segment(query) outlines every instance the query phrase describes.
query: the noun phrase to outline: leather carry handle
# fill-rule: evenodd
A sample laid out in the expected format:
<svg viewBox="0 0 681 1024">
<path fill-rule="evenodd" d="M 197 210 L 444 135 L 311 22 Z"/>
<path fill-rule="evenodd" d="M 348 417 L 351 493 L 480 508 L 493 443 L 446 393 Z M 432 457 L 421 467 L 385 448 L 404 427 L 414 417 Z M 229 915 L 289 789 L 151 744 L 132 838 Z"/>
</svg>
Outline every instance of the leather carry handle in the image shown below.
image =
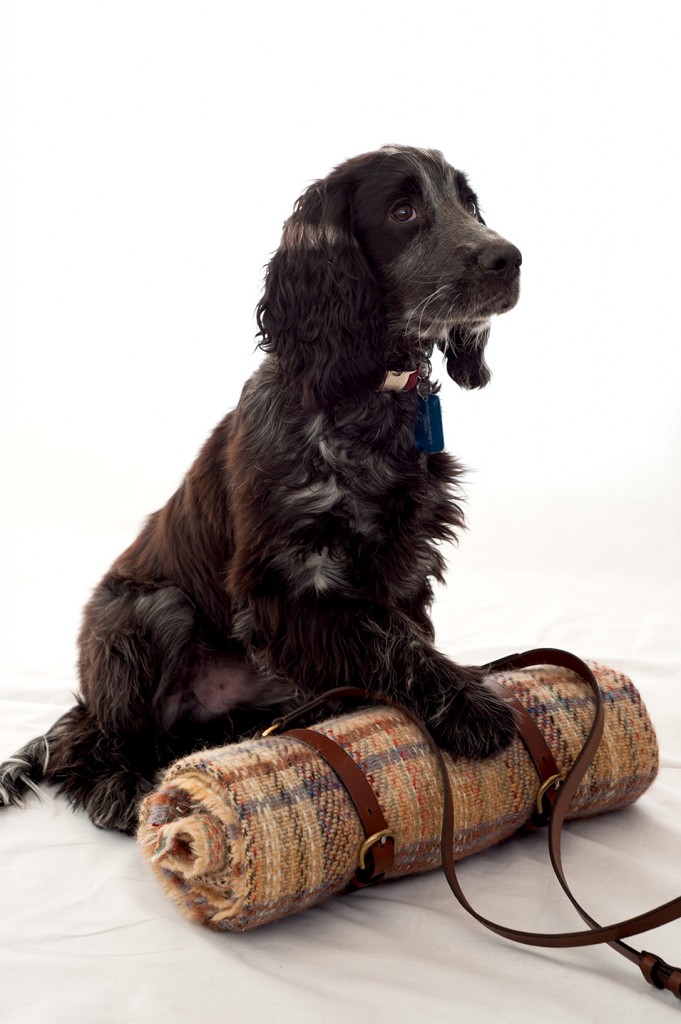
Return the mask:
<svg viewBox="0 0 681 1024">
<path fill-rule="evenodd" d="M 453 806 L 448 774 L 441 752 L 429 735 L 428 739 L 439 765 L 445 791 L 445 798 L 441 850 L 443 866 L 450 887 L 463 907 L 482 924 L 502 936 L 524 944 L 557 948 L 592 945 L 605 942 L 640 968 L 646 980 L 655 987 L 667 989 L 681 1000 L 681 970 L 666 963 L 660 956 L 644 951 L 639 951 L 623 942 L 624 938 L 656 928 L 681 917 L 681 896 L 644 913 L 607 926 L 602 926 L 581 906 L 568 885 L 562 864 L 561 849 L 562 830 L 570 803 L 594 756 L 603 733 L 604 717 L 603 700 L 595 677 L 584 661 L 569 653 L 558 649 L 546 648 L 513 655 L 493 662 L 488 666 L 490 672 L 521 669 L 540 664 L 556 665 L 572 670 L 588 684 L 596 700 L 596 709 L 591 729 L 584 744 L 557 793 L 550 815 L 548 835 L 549 854 L 554 871 L 565 893 L 581 917 L 590 926 L 588 931 L 553 933 L 536 933 L 507 928 L 485 918 L 472 908 L 461 889 L 456 874 L 453 855 Z"/>
<path fill-rule="evenodd" d="M 533 819 L 535 825 L 548 822 L 548 846 L 552 867 L 565 894 L 588 926 L 587 930 L 552 933 L 532 932 L 511 928 L 488 919 L 475 910 L 461 889 L 456 872 L 454 857 L 454 807 L 448 771 L 441 751 L 422 720 L 398 702 L 359 687 L 341 687 L 329 690 L 311 702 L 276 720 L 262 735 L 282 730 L 301 717 L 333 700 L 358 699 L 394 706 L 422 729 L 436 760 L 443 783 L 444 806 L 441 839 L 442 864 L 449 886 L 462 907 L 481 924 L 502 937 L 522 944 L 553 948 L 584 946 L 605 943 L 637 965 L 648 983 L 657 988 L 668 990 L 681 1000 L 681 969 L 668 964 L 656 954 L 637 950 L 622 940 L 681 918 L 681 896 L 637 916 L 605 926 L 601 925 L 583 908 L 570 889 L 562 866 L 561 845 L 562 830 L 570 803 L 594 756 L 603 733 L 604 710 L 601 692 L 593 673 L 586 663 L 571 653 L 555 648 L 542 648 L 500 658 L 486 666 L 489 673 L 515 670 L 543 664 L 567 668 L 579 675 L 592 691 L 596 705 L 594 719 L 586 740 L 565 778 L 561 780 L 552 755 L 540 731 L 523 705 L 495 680 L 487 681 L 515 709 L 519 734 L 538 771 L 542 800 Z M 328 744 L 324 744 L 326 753 L 319 751 L 334 767 L 356 806 L 367 798 L 364 785 L 357 794 L 357 779 L 348 777 L 342 759 L 328 757 Z M 381 859 L 380 871 L 369 870 L 359 884 L 378 879 L 386 869 L 387 860 Z M 308 730 L 298 730 L 299 738 L 309 742 Z M 327 736 L 329 744 L 338 745 Z M 360 814 L 366 833 L 367 825 Z"/>
</svg>

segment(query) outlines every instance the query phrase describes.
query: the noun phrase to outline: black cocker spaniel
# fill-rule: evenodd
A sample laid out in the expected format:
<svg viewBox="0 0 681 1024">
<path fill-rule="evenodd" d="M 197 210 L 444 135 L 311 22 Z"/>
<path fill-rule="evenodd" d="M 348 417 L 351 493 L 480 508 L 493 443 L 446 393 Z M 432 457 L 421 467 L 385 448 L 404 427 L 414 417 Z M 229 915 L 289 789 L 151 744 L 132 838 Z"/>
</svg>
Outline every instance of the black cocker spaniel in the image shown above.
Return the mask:
<svg viewBox="0 0 681 1024">
<path fill-rule="evenodd" d="M 520 250 L 485 226 L 469 181 L 436 151 L 391 145 L 348 161 L 305 190 L 285 226 L 280 246 L 270 262 L 257 318 L 264 361 L 245 386 L 237 407 L 217 426 L 179 488 L 106 574 L 85 609 L 80 639 L 80 694 L 76 706 L 0 768 L 0 803 L 20 803 L 25 790 L 43 779 L 55 784 L 100 827 L 134 831 L 138 799 L 151 787 L 159 768 L 191 750 L 248 735 L 282 712 L 329 687 L 356 683 L 402 701 L 424 719 L 442 746 L 455 755 L 489 756 L 509 742 L 514 732 L 513 712 L 485 686 L 483 669 L 458 666 L 433 647 L 431 579 L 442 580 L 444 565 L 439 543 L 451 539 L 463 522 L 458 489 L 460 467 L 442 448 L 437 389 L 429 375 L 433 347 L 443 350 L 449 375 L 464 388 L 482 387 L 490 377 L 483 355 L 491 316 L 513 308 L 519 293 Z"/>
</svg>

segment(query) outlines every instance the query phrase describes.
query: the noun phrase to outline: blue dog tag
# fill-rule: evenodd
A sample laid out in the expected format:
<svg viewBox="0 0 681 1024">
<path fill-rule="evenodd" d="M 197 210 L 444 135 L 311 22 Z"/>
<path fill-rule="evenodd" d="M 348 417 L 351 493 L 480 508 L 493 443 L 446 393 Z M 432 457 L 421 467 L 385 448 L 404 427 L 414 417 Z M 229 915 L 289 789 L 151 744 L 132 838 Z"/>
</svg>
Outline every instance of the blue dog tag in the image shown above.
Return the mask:
<svg viewBox="0 0 681 1024">
<path fill-rule="evenodd" d="M 443 428 L 440 402 L 438 396 L 432 393 L 424 397 L 418 395 L 418 411 L 415 432 L 416 449 L 429 453 L 443 452 L 444 446 Z"/>
</svg>

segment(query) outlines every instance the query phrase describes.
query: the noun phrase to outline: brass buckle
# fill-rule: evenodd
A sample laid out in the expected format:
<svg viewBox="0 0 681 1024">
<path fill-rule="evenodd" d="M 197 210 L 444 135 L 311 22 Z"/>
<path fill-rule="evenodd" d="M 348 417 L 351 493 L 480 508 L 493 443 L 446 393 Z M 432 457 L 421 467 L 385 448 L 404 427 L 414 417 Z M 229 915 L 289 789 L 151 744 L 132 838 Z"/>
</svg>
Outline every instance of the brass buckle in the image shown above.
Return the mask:
<svg viewBox="0 0 681 1024">
<path fill-rule="evenodd" d="M 358 861 L 359 869 L 363 871 L 366 869 L 366 856 L 370 849 L 377 843 L 383 846 L 388 838 L 395 840 L 395 834 L 392 829 L 387 828 L 374 834 L 367 838 L 360 848 L 358 856 Z"/>
<path fill-rule="evenodd" d="M 563 781 L 564 777 L 559 773 L 551 776 L 542 783 L 537 792 L 536 799 L 536 809 L 539 816 L 546 814 L 547 812 L 544 806 L 544 798 L 548 792 L 552 787 L 557 790 Z"/>
</svg>

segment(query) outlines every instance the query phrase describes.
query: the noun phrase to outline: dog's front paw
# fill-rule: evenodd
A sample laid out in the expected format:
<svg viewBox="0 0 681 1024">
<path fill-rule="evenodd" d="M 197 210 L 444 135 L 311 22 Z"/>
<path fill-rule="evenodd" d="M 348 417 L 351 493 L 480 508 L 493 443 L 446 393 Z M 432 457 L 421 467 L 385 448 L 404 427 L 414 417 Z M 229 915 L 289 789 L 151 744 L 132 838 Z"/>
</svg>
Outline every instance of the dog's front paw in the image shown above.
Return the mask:
<svg viewBox="0 0 681 1024">
<path fill-rule="evenodd" d="M 487 758 L 506 748 L 512 741 L 516 733 L 516 718 L 512 707 L 484 684 L 482 671 L 473 669 L 465 671 L 463 683 L 451 691 L 448 700 L 444 701 L 434 716 L 429 716 L 428 724 L 439 746 L 448 751 L 454 756 L 462 756 L 472 758 Z"/>
</svg>

